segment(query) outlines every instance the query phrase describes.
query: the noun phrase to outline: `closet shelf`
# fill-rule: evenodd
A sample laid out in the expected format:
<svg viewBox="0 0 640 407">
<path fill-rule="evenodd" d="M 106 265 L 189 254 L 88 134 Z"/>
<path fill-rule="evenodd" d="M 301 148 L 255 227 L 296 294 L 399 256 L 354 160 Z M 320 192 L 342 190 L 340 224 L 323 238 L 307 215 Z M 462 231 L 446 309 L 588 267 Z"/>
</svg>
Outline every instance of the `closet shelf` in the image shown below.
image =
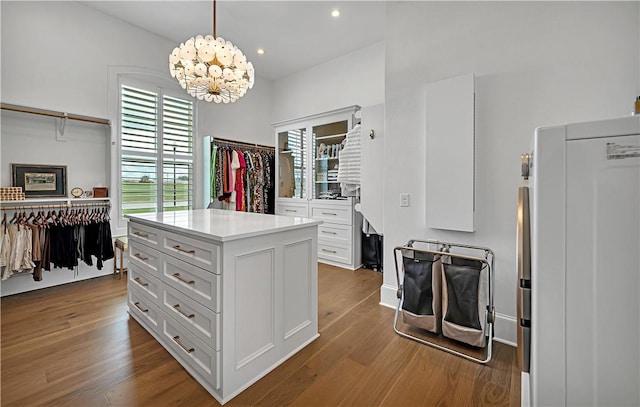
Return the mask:
<svg viewBox="0 0 640 407">
<path fill-rule="evenodd" d="M 31 198 L 19 201 L 0 201 L 0 205 L 5 206 L 14 206 L 18 207 L 36 205 L 49 204 L 62 204 L 71 205 L 81 203 L 110 202 L 111 199 L 108 197 L 103 198 Z"/>
<path fill-rule="evenodd" d="M 315 137 L 316 140 L 321 140 L 337 138 L 342 138 L 346 136 L 346 133 L 343 133 L 339 134 L 330 135 Z"/>
</svg>

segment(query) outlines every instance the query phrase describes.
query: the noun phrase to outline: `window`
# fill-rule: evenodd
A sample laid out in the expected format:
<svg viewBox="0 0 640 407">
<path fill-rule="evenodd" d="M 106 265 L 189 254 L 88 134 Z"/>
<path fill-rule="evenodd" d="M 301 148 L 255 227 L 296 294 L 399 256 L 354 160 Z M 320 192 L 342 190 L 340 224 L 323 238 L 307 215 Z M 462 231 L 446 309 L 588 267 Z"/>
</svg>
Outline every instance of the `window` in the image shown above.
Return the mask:
<svg viewBox="0 0 640 407">
<path fill-rule="evenodd" d="M 121 125 L 121 214 L 127 214 L 188 209 L 193 206 L 193 102 L 188 100 L 165 95 L 161 89 L 151 90 L 122 85 L 120 113 Z"/>
</svg>

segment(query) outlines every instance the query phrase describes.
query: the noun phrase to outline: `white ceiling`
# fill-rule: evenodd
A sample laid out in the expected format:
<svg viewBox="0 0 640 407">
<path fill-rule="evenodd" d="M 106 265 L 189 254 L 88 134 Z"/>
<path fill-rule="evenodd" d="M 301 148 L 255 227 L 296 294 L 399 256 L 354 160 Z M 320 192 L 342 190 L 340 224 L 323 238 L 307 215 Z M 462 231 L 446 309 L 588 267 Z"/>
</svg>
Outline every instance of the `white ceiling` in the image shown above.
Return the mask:
<svg viewBox="0 0 640 407">
<path fill-rule="evenodd" d="M 307 0 L 291 1 L 229 1 L 217 1 L 216 20 L 216 33 L 240 48 L 254 65 L 257 75 L 270 80 L 276 80 L 380 41 L 384 40 L 384 14 L 385 6 L 383 1 L 311 1 Z M 193 36 L 211 34 L 213 29 L 213 1 L 182 0 L 178 1 L 82 1 L 88 6 L 175 42 L 176 46 Z M 332 17 L 331 12 L 336 7 L 342 14 L 337 18 Z M 259 55 L 255 52 L 259 48 L 265 48 L 265 55 Z M 172 49 L 167 49 L 168 56 Z"/>
</svg>

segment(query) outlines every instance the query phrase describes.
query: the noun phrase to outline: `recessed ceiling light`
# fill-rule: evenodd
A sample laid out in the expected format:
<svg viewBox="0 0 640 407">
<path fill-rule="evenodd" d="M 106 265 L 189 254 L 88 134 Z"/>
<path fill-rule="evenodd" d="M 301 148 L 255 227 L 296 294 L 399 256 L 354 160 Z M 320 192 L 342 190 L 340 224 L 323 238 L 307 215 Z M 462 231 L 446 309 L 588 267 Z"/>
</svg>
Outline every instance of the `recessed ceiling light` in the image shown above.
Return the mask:
<svg viewBox="0 0 640 407">
<path fill-rule="evenodd" d="M 257 48 L 257 53 L 260 55 L 264 55 L 265 53 L 264 49 L 260 48 L 258 50 Z"/>
<path fill-rule="evenodd" d="M 331 15 L 334 17 L 339 17 L 340 15 L 340 11 L 338 9 L 334 9 L 333 11 L 332 9 Z"/>
</svg>

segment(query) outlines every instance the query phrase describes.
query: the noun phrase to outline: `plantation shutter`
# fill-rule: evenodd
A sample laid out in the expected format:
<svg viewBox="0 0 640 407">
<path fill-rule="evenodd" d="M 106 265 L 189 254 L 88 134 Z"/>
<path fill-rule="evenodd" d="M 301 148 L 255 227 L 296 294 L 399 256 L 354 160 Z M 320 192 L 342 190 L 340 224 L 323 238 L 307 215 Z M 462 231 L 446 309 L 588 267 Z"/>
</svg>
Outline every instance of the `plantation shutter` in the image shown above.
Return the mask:
<svg viewBox="0 0 640 407">
<path fill-rule="evenodd" d="M 186 209 L 192 207 L 193 188 L 193 152 L 192 148 L 193 128 L 193 102 L 171 97 L 150 91 L 123 85 L 121 89 L 121 196 L 122 214 L 151 212 Z"/>
<path fill-rule="evenodd" d="M 193 195 L 193 156 L 192 145 L 193 125 L 193 102 L 168 96 L 163 96 L 163 103 L 163 190 L 163 211 L 190 209 Z"/>
</svg>

